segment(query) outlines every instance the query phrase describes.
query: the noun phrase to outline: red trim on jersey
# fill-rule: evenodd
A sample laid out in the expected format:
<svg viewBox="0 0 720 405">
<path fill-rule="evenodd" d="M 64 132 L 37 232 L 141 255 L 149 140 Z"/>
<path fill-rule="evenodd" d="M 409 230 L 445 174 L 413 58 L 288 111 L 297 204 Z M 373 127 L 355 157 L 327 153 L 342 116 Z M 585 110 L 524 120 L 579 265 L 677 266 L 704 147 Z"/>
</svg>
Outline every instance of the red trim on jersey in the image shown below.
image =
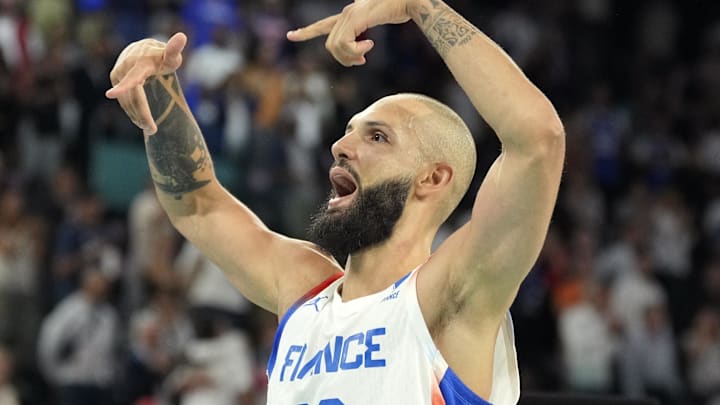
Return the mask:
<svg viewBox="0 0 720 405">
<path fill-rule="evenodd" d="M 326 288 L 335 281 L 345 274 L 342 272 L 337 272 L 329 277 L 309 291 L 300 298 L 295 305 L 298 305 L 306 301 L 316 295 L 320 292 Z"/>
<path fill-rule="evenodd" d="M 442 395 L 439 385 L 439 381 L 435 375 L 433 375 L 433 382 L 431 390 L 431 405 L 446 405 L 446 402 Z"/>
</svg>

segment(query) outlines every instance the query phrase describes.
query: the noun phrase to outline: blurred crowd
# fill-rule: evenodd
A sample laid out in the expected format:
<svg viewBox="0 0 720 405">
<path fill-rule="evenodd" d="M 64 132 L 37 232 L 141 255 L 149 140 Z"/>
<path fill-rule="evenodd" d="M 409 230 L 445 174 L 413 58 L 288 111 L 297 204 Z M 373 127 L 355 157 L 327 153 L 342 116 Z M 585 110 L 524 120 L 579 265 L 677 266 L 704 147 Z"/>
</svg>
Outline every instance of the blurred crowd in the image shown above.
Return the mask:
<svg viewBox="0 0 720 405">
<path fill-rule="evenodd" d="M 201 254 L 172 229 L 149 184 L 125 209 L 108 209 L 101 194 L 90 188 L 93 144 L 107 140 L 142 145 L 142 135 L 105 94 L 114 60 L 125 45 L 146 36 L 164 40 L 181 30 L 191 38 L 179 76 L 212 155 L 232 163 L 240 180 L 227 186 L 276 231 L 302 237 L 308 218 L 328 192 L 329 145 L 342 133 L 348 119 L 380 96 L 403 91 L 422 92 L 448 103 L 466 120 L 476 137 L 480 165 L 472 190 L 438 236 L 438 243 L 468 217 L 474 193 L 501 146 L 414 25 L 373 28 L 366 34 L 377 42 L 364 67 L 344 69 L 327 56 L 321 40 L 299 45 L 286 42 L 285 31 L 340 11 L 344 4 L 334 0 L 0 0 L 0 404 L 89 404 L 264 404 L 265 364 L 271 349 L 277 319 L 247 302 Z M 458 0 L 449 3 L 501 44 L 558 109 L 567 131 L 567 164 L 556 210 L 543 252 L 512 305 L 523 389 L 656 397 L 664 404 L 720 405 L 720 3 L 710 0 L 688 2 L 599 0 L 484 1 Z"/>
</svg>

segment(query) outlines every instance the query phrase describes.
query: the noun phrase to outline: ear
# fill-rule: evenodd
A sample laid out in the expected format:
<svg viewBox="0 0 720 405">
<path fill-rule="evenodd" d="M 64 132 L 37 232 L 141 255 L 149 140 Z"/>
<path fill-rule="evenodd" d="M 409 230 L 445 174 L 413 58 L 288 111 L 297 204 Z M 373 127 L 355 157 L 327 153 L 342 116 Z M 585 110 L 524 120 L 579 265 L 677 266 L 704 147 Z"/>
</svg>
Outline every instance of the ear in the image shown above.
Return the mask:
<svg viewBox="0 0 720 405">
<path fill-rule="evenodd" d="M 454 175 L 452 167 L 446 163 L 435 163 L 429 167 L 427 171 L 417 180 L 415 193 L 419 199 L 424 199 L 448 187 Z"/>
</svg>

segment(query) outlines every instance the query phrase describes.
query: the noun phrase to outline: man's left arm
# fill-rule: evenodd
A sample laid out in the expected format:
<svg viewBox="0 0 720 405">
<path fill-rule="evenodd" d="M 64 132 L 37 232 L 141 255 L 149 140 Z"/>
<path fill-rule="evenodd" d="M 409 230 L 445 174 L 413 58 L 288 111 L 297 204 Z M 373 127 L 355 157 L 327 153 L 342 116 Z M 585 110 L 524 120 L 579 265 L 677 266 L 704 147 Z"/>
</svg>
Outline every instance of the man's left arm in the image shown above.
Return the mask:
<svg viewBox="0 0 720 405">
<path fill-rule="evenodd" d="M 470 221 L 453 235 L 435 254 L 435 258 L 451 270 L 446 281 L 456 287 L 454 293 L 461 296 L 478 294 L 479 286 L 491 284 L 493 288 L 483 288 L 483 305 L 497 305 L 496 309 L 503 310 L 509 306 L 520 284 L 537 259 L 545 238 L 557 196 L 565 153 L 565 143 L 563 127 L 552 104 L 527 78 L 506 53 L 492 40 L 440 0 L 418 0 L 410 10 L 411 16 L 441 56 L 480 114 L 495 131 L 502 144 L 502 152 L 489 170 L 476 196 Z"/>
</svg>

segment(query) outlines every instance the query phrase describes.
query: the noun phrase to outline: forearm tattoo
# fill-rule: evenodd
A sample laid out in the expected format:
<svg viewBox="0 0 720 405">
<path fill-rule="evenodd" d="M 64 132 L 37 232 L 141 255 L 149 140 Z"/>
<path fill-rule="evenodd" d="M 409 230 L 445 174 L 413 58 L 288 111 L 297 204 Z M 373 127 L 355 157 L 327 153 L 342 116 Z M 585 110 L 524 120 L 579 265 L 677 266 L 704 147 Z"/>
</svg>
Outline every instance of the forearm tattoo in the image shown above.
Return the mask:
<svg viewBox="0 0 720 405">
<path fill-rule="evenodd" d="M 149 161 L 153 169 L 152 174 L 153 180 L 158 189 L 173 196 L 177 200 L 182 199 L 183 195 L 201 188 L 210 183 L 210 180 L 199 180 L 195 177 L 212 170 L 212 163 L 200 130 L 190 112 L 175 74 L 161 76 L 156 76 L 148 80 L 144 86 L 148 102 L 159 131 L 154 134 L 146 137 L 146 150 Z"/>
<path fill-rule="evenodd" d="M 422 6 L 417 12 L 420 19 L 420 27 L 428 39 L 441 56 L 445 57 L 452 48 L 456 46 L 466 44 L 478 33 L 477 29 L 449 7 L 440 1 L 434 0 L 430 0 L 430 6 Z"/>
</svg>

